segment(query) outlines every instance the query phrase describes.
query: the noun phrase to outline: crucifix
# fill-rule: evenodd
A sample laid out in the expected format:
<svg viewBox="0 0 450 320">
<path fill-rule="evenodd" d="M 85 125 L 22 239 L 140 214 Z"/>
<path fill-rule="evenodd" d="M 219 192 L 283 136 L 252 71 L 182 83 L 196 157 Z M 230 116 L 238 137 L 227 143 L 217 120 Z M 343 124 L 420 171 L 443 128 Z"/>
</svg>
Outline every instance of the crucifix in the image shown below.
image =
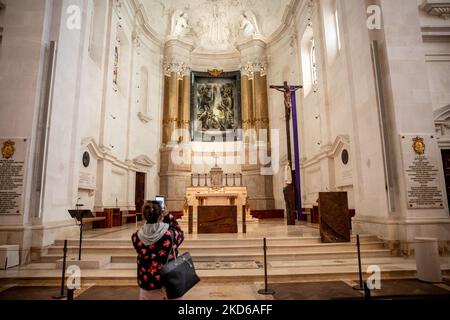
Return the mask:
<svg viewBox="0 0 450 320">
<path fill-rule="evenodd" d="M 288 210 L 292 207 L 288 198 L 287 194 L 293 194 L 294 198 L 293 200 L 296 206 L 297 212 L 297 217 L 300 221 L 302 217 L 301 181 L 300 178 L 300 151 L 298 131 L 296 96 L 297 91 L 303 88 L 303 86 L 292 86 L 285 82 L 283 86 L 270 86 L 271 89 L 274 89 L 284 94 L 284 95 L 286 130 L 287 142 L 288 162 L 292 169 L 291 172 L 291 177 L 294 184 L 289 186 L 285 189 L 285 198 Z M 292 117 L 293 125 L 294 147 L 295 167 L 292 167 L 291 136 L 290 127 L 291 115 Z M 295 221 L 291 221 L 291 224 L 295 224 Z"/>
</svg>

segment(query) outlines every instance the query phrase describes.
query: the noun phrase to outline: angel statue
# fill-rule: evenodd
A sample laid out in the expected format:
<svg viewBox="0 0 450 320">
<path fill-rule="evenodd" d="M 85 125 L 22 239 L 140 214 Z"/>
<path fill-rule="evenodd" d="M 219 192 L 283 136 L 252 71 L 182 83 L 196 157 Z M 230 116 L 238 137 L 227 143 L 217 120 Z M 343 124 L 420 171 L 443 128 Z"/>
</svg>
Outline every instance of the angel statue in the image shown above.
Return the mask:
<svg viewBox="0 0 450 320">
<path fill-rule="evenodd" d="M 185 34 L 189 26 L 188 23 L 188 14 L 180 10 L 176 10 L 173 15 L 172 17 L 171 30 L 171 35 L 174 36 L 179 36 Z"/>
<path fill-rule="evenodd" d="M 256 17 L 251 11 L 247 10 L 241 15 L 240 20 L 241 22 L 240 29 L 243 30 L 243 34 L 248 37 L 255 35 L 261 35 L 260 30 L 257 22 Z"/>
</svg>

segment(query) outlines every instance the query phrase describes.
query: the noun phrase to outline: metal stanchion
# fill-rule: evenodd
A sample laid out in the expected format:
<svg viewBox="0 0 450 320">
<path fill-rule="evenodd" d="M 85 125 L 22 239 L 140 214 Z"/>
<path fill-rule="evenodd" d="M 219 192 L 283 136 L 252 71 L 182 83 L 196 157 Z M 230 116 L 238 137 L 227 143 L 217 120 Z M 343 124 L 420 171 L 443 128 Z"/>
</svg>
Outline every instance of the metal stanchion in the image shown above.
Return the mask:
<svg viewBox="0 0 450 320">
<path fill-rule="evenodd" d="M 68 292 L 67 297 L 67 301 L 73 301 L 74 299 L 74 289 L 68 289 L 67 294 Z"/>
<path fill-rule="evenodd" d="M 359 285 L 353 287 L 354 290 L 363 291 L 364 289 L 363 281 L 362 276 L 361 256 L 360 247 L 360 238 L 358 234 L 357 237 L 357 248 L 358 258 L 359 276 Z"/>
<path fill-rule="evenodd" d="M 59 296 L 53 296 L 54 299 L 61 299 L 66 298 L 65 294 L 64 296 L 65 282 L 66 262 L 67 250 L 67 240 L 64 240 L 63 259 L 62 273 L 61 284 L 61 291 Z"/>
<path fill-rule="evenodd" d="M 364 283 L 364 289 L 365 299 L 366 301 L 370 301 L 371 299 L 371 291 L 368 287 L 367 283 Z"/>
<path fill-rule="evenodd" d="M 275 293 L 275 291 L 268 288 L 268 284 L 267 265 L 267 242 L 265 237 L 264 240 L 264 270 L 265 284 L 265 288 L 258 291 L 258 294 L 265 295 L 274 295 Z"/>
</svg>

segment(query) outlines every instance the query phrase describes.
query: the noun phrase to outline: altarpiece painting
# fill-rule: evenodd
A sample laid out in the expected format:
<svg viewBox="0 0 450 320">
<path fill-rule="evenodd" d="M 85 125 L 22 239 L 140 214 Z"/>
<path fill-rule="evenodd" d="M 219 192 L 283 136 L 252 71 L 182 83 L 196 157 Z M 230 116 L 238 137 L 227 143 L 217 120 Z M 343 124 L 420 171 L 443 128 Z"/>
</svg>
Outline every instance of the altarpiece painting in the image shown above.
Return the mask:
<svg viewBox="0 0 450 320">
<path fill-rule="evenodd" d="M 240 72 L 221 73 L 220 75 L 213 75 L 209 73 L 192 72 L 191 93 L 191 134 L 194 141 L 209 142 L 220 140 L 221 141 L 232 139 L 233 141 L 240 140 L 242 124 L 241 107 L 241 77 Z"/>
</svg>

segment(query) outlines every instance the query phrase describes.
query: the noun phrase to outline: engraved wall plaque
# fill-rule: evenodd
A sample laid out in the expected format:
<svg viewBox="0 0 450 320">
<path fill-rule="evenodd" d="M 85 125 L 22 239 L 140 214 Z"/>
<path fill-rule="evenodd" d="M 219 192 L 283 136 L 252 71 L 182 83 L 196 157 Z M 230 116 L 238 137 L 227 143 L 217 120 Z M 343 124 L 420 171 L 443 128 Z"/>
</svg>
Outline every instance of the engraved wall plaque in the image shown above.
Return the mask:
<svg viewBox="0 0 450 320">
<path fill-rule="evenodd" d="M 26 161 L 27 143 L 27 139 L 7 138 L 0 138 L 0 146 L 1 150 L 0 159 L 0 215 L 12 215 L 23 214 L 22 203 Z"/>
<path fill-rule="evenodd" d="M 439 169 L 438 153 L 434 136 L 430 135 L 401 135 L 403 159 L 404 175 L 406 183 L 406 195 L 407 205 L 409 209 L 444 209 L 444 194 L 441 181 L 441 172 Z"/>
</svg>

